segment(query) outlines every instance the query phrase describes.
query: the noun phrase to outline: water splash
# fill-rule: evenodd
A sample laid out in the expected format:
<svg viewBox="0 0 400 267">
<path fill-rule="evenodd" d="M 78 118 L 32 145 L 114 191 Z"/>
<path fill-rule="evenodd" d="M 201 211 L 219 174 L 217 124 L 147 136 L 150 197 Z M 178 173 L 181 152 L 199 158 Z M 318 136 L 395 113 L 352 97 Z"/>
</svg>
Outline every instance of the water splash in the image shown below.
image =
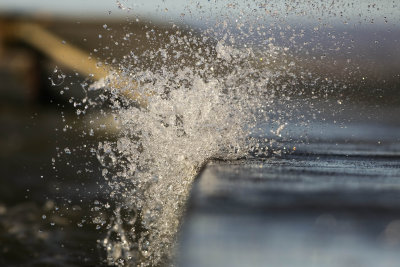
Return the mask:
<svg viewBox="0 0 400 267">
<path fill-rule="evenodd" d="M 171 259 L 175 237 L 180 224 L 180 219 L 193 181 L 201 166 L 211 158 L 233 159 L 246 156 L 254 145 L 249 137 L 256 126 L 261 109 L 264 120 L 274 92 L 274 80 L 282 77 L 279 71 L 273 68 L 273 62 L 284 54 L 283 50 L 270 44 L 263 52 L 254 51 L 250 48 L 235 47 L 226 36 L 217 42 L 211 43 L 208 38 L 188 37 L 178 30 L 163 47 L 154 51 L 146 50 L 141 59 L 133 53 L 120 65 L 119 71 L 91 88 L 102 87 L 108 94 L 112 112 L 119 130 L 118 139 L 114 141 L 100 142 L 97 153 L 98 159 L 103 166 L 103 174 L 111 189 L 111 196 L 118 203 L 114 213 L 114 218 L 109 227 L 108 237 L 104 239 L 103 244 L 107 249 L 109 263 L 123 265 L 137 264 L 148 265 L 157 265 Z M 192 48 L 182 51 L 182 44 Z"/>
<path fill-rule="evenodd" d="M 110 197 L 116 202 L 113 217 L 107 227 L 108 233 L 102 243 L 108 251 L 108 264 L 151 266 L 169 263 L 173 256 L 175 237 L 180 225 L 180 219 L 193 181 L 200 168 L 211 158 L 233 159 L 248 156 L 250 152 L 263 153 L 259 139 L 251 139 L 253 135 L 264 130 L 259 128 L 262 123 L 276 125 L 276 130 L 271 132 L 278 137 L 296 110 L 296 105 L 290 100 L 294 96 L 308 95 L 311 101 L 321 95 L 326 96 L 332 88 L 339 90 L 346 86 L 326 76 L 322 78 L 305 65 L 307 61 L 296 59 L 296 53 L 308 49 L 309 43 L 297 44 L 308 32 L 287 25 L 280 15 L 269 7 L 256 3 L 256 10 L 249 6 L 249 13 L 259 15 L 248 18 L 247 25 L 242 10 L 235 10 L 236 22 L 230 16 L 233 6 L 229 5 L 226 14 L 216 25 L 200 34 L 190 30 L 183 30 L 174 25 L 171 31 L 155 31 L 151 26 L 147 28 L 146 36 L 149 44 L 162 43 L 161 47 L 151 47 L 139 54 L 134 50 L 119 63 L 117 71 L 91 88 L 102 88 L 101 101 L 109 103 L 114 122 L 119 131 L 116 140 L 99 142 L 96 156 L 103 167 L 103 175 L 111 189 Z M 265 14 L 270 14 L 275 22 L 271 24 L 264 19 Z M 322 44 L 317 43 L 309 49 L 321 48 Z M 289 10 L 289 6 L 281 7 L 277 9 Z M 99 219 L 99 224 L 106 224 Z"/>
</svg>

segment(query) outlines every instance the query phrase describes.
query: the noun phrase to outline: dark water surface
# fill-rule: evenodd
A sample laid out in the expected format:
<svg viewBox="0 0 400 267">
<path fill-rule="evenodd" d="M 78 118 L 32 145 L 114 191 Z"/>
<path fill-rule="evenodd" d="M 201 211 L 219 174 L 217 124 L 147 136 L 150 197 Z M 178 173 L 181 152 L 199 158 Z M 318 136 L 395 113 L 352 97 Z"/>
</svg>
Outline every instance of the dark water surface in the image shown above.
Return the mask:
<svg viewBox="0 0 400 267">
<path fill-rule="evenodd" d="M 82 142 L 75 132 L 63 132 L 64 123 L 61 117 L 51 109 L 40 107 L 35 107 L 16 109 L 9 105 L 4 105 L 0 112 L 1 135 L 0 170 L 0 266 L 78 266 L 99 265 L 103 256 L 103 251 L 98 248 L 96 240 L 102 238 L 102 229 L 97 230 L 91 220 L 94 215 L 102 211 L 94 211 L 95 201 L 101 201 L 106 191 L 100 189 L 99 185 L 103 183 L 94 156 L 90 154 L 89 149 L 82 149 Z M 70 155 L 63 153 L 60 148 L 68 147 L 73 151 Z M 88 138 L 84 143 L 89 147 L 95 141 Z M 74 115 L 64 115 L 67 120 Z"/>
</svg>

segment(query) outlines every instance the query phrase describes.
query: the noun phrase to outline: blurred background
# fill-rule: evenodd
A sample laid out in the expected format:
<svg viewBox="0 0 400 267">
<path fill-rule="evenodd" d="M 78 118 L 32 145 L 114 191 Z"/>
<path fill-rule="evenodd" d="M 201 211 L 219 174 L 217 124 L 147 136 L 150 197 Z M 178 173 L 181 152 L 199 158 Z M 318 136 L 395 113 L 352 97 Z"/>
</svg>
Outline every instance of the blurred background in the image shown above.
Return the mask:
<svg viewBox="0 0 400 267">
<path fill-rule="evenodd" d="M 76 106 L 85 96 L 83 85 L 90 83 L 89 74 L 97 74 L 94 65 L 101 60 L 119 58 L 128 53 L 130 48 L 126 46 L 114 49 L 116 40 L 122 40 L 128 27 L 141 30 L 143 24 L 131 25 L 128 12 L 120 10 L 115 1 L 0 1 L 0 208 L 0 266 L 90 266 L 101 265 L 105 256 L 98 243 L 104 233 L 103 229 L 97 229 L 92 219 L 103 212 L 96 207 L 106 202 L 106 190 L 100 188 L 104 185 L 95 155 L 89 151 L 91 147 L 97 148 L 97 141 L 106 137 L 104 131 L 97 131 L 98 126 L 91 125 L 97 135 L 89 135 L 88 118 L 82 119 L 76 114 Z"/>
<path fill-rule="evenodd" d="M 105 216 L 111 211 L 101 209 L 107 201 L 107 192 L 94 151 L 98 141 L 113 137 L 113 130 L 102 127 L 101 119 L 96 120 L 101 112 L 101 107 L 84 117 L 77 113 L 77 106 L 82 105 L 90 83 L 106 74 L 110 66 L 121 61 L 134 48 L 136 53 L 162 45 L 162 39 L 150 44 L 145 34 L 149 29 L 164 32 L 180 24 L 184 30 L 200 32 L 219 20 L 227 19 L 218 11 L 226 9 L 229 0 L 202 7 L 196 1 L 119 1 L 105 0 L 99 1 L 1 0 L 0 5 L 0 241 L 0 265 L 64 266 L 75 265 L 101 265 L 105 255 L 98 245 L 104 231 L 91 218 Z M 347 123 L 370 124 L 387 129 L 380 134 L 390 136 L 393 129 L 400 125 L 400 7 L 392 1 L 382 1 L 378 9 L 359 1 L 342 1 L 343 13 L 325 20 L 330 26 L 318 31 L 318 16 L 284 15 L 286 24 L 306 30 L 300 42 L 311 44 L 308 51 L 294 51 L 298 65 L 321 77 L 321 86 L 330 86 L 322 81 L 324 77 L 333 78 L 348 86 L 330 94 L 329 107 L 315 100 L 314 108 L 320 110 L 320 118 L 341 125 Z M 273 9 L 279 13 L 286 11 L 286 1 L 274 1 Z M 231 19 L 241 15 L 241 7 L 232 10 Z M 286 29 L 271 29 L 278 37 Z M 294 102 L 307 99 L 314 93 L 310 92 Z M 284 45 L 287 40 L 283 37 L 276 43 Z M 273 17 L 266 17 L 266 23 L 276 19 Z M 125 37 L 132 32 L 132 38 Z M 91 128 L 96 134 L 90 134 Z M 313 117 L 313 111 L 308 116 Z"/>
</svg>

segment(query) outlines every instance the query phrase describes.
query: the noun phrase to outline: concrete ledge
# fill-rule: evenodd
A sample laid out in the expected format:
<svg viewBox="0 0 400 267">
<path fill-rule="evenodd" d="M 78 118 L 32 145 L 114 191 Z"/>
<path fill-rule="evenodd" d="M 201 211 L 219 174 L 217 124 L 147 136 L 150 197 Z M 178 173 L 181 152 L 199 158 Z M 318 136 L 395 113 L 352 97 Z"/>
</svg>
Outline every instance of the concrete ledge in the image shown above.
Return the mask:
<svg viewBox="0 0 400 267">
<path fill-rule="evenodd" d="M 394 154 L 390 157 L 375 155 L 371 152 L 370 156 L 328 155 L 305 153 L 300 153 L 261 160 L 248 160 L 232 162 L 212 162 L 204 169 L 193 188 L 188 210 L 180 236 L 179 266 L 305 266 L 361 266 L 366 267 L 387 266 L 397 266 L 400 261 L 400 212 L 400 157 Z"/>
</svg>

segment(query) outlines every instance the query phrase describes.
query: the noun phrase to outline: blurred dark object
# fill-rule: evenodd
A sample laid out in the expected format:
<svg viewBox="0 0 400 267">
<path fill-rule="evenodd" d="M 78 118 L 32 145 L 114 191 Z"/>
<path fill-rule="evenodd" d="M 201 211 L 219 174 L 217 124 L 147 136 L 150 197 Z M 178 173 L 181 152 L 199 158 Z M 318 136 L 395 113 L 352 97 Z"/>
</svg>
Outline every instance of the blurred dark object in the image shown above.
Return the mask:
<svg viewBox="0 0 400 267">
<path fill-rule="evenodd" d="M 6 92 L 12 96 L 18 88 L 23 88 L 20 94 L 25 99 L 31 101 L 39 99 L 48 100 L 46 96 L 49 84 L 45 79 L 52 76 L 49 73 L 49 60 L 56 64 L 81 74 L 86 77 L 90 76 L 94 79 L 99 79 L 106 76 L 109 72 L 107 66 L 98 67 L 98 62 L 87 53 L 73 45 L 69 44 L 57 35 L 46 29 L 46 23 L 42 21 L 34 21 L 5 18 L 0 21 L 0 69 L 3 77 L 2 78 L 10 83 L 3 84 Z M 57 79 L 64 79 L 65 74 L 61 72 L 55 74 L 62 76 Z M 53 81 L 50 85 L 56 85 Z"/>
</svg>

